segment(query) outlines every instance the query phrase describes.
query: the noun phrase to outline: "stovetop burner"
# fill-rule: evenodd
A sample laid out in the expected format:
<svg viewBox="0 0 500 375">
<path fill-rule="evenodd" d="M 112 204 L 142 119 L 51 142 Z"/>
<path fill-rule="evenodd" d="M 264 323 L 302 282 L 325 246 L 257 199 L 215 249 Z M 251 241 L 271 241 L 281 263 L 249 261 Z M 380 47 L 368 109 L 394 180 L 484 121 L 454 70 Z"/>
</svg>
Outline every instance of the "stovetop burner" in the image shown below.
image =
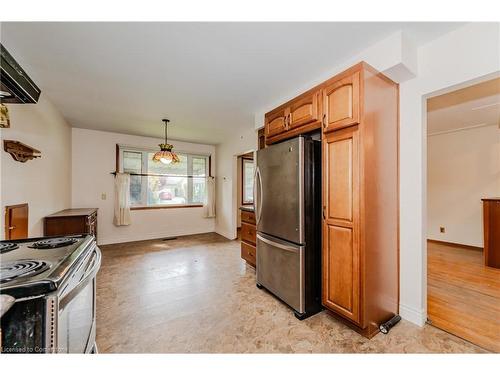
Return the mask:
<svg viewBox="0 0 500 375">
<path fill-rule="evenodd" d="M 43 272 L 49 268 L 50 264 L 47 262 L 36 260 L 19 260 L 2 264 L 0 267 L 0 283 L 8 282 L 19 277 L 32 276 Z"/>
<path fill-rule="evenodd" d="M 16 249 L 20 247 L 15 243 L 7 242 L 4 242 L 0 243 L 0 254 L 9 252 L 10 251 L 11 251 Z"/>
<path fill-rule="evenodd" d="M 30 246 L 31 248 L 42 249 L 50 249 L 57 248 L 70 245 L 73 244 L 79 240 L 75 238 L 62 237 L 60 238 L 52 238 L 38 241 L 34 243 Z"/>
</svg>

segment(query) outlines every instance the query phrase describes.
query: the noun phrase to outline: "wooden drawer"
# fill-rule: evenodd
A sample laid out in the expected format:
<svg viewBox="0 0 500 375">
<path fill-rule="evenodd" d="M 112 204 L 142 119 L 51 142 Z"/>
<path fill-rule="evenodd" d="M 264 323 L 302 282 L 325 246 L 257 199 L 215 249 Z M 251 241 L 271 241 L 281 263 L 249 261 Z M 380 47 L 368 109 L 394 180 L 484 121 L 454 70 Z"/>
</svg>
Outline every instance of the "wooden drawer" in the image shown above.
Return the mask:
<svg viewBox="0 0 500 375">
<path fill-rule="evenodd" d="M 256 223 L 255 214 L 256 213 L 248 211 L 242 210 L 241 211 L 241 221 L 244 222 L 252 224 L 254 224 Z"/>
<path fill-rule="evenodd" d="M 255 225 L 250 224 L 243 222 L 242 221 L 241 232 L 241 237 L 242 241 L 245 241 L 254 245 L 256 244 L 256 229 Z"/>
<path fill-rule="evenodd" d="M 241 258 L 248 262 L 250 264 L 254 266 L 256 265 L 256 247 L 249 244 L 245 242 L 241 242 Z"/>
</svg>

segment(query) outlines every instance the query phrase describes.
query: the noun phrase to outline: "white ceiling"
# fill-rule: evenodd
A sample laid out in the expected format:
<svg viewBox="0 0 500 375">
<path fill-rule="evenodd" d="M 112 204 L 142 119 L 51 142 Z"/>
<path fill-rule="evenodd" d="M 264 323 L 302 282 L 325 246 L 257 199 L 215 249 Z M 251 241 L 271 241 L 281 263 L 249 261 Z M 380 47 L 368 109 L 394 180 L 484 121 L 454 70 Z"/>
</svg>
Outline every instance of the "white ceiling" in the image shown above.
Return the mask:
<svg viewBox="0 0 500 375">
<path fill-rule="evenodd" d="M 253 114 L 274 101 L 317 77 L 379 40 L 401 29 L 419 45 L 463 25 L 459 23 L 54 23 L 41 23 L 2 23 L 0 31 L 1 42 L 50 98 L 72 126 L 141 135 L 161 137 L 163 133 L 161 119 L 167 117 L 171 119 L 170 135 L 175 139 L 214 144 L 223 142 L 227 135 L 244 127 L 253 126 Z"/>
<path fill-rule="evenodd" d="M 454 130 L 494 125 L 498 126 L 500 123 L 500 78 L 496 78 L 439 96 L 429 99 L 427 105 L 428 110 L 427 121 L 428 135 L 446 133 Z"/>
</svg>

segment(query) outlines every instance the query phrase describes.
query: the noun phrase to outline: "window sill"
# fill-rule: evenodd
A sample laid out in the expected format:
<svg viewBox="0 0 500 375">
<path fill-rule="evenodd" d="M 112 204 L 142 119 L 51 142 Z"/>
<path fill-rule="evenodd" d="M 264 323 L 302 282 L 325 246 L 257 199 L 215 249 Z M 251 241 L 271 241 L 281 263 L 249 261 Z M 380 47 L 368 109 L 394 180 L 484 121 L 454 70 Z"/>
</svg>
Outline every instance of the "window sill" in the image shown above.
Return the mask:
<svg viewBox="0 0 500 375">
<path fill-rule="evenodd" d="M 148 210 L 161 209 L 165 209 L 192 208 L 199 208 L 204 206 L 201 204 L 195 204 L 191 205 L 170 205 L 150 206 L 138 206 L 129 208 L 133 211 L 136 210 Z"/>
</svg>

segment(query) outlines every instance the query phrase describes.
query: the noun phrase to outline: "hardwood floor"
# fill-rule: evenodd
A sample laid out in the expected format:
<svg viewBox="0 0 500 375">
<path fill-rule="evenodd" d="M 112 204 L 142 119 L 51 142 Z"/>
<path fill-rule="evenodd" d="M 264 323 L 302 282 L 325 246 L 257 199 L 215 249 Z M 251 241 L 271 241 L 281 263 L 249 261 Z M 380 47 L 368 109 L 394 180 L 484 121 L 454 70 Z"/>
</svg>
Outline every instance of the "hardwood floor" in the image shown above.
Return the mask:
<svg viewBox="0 0 500 375">
<path fill-rule="evenodd" d="M 431 326 L 419 327 L 405 321 L 400 322 L 388 335 L 379 334 L 369 341 L 323 311 L 303 321 L 297 320 L 290 309 L 267 292 L 256 288 L 255 271 L 240 258 L 240 241 L 230 241 L 214 233 L 182 237 L 168 241 L 156 240 L 101 246 L 103 257 L 101 269 L 97 277 L 97 345 L 101 353 L 385 353 L 389 352 L 406 353 L 479 353 L 485 350 Z"/>
<path fill-rule="evenodd" d="M 500 269 L 485 267 L 483 263 L 483 255 L 482 251 L 470 249 L 428 241 L 428 317 L 433 325 L 453 334 L 466 339 L 482 347 L 500 353 Z"/>
</svg>

